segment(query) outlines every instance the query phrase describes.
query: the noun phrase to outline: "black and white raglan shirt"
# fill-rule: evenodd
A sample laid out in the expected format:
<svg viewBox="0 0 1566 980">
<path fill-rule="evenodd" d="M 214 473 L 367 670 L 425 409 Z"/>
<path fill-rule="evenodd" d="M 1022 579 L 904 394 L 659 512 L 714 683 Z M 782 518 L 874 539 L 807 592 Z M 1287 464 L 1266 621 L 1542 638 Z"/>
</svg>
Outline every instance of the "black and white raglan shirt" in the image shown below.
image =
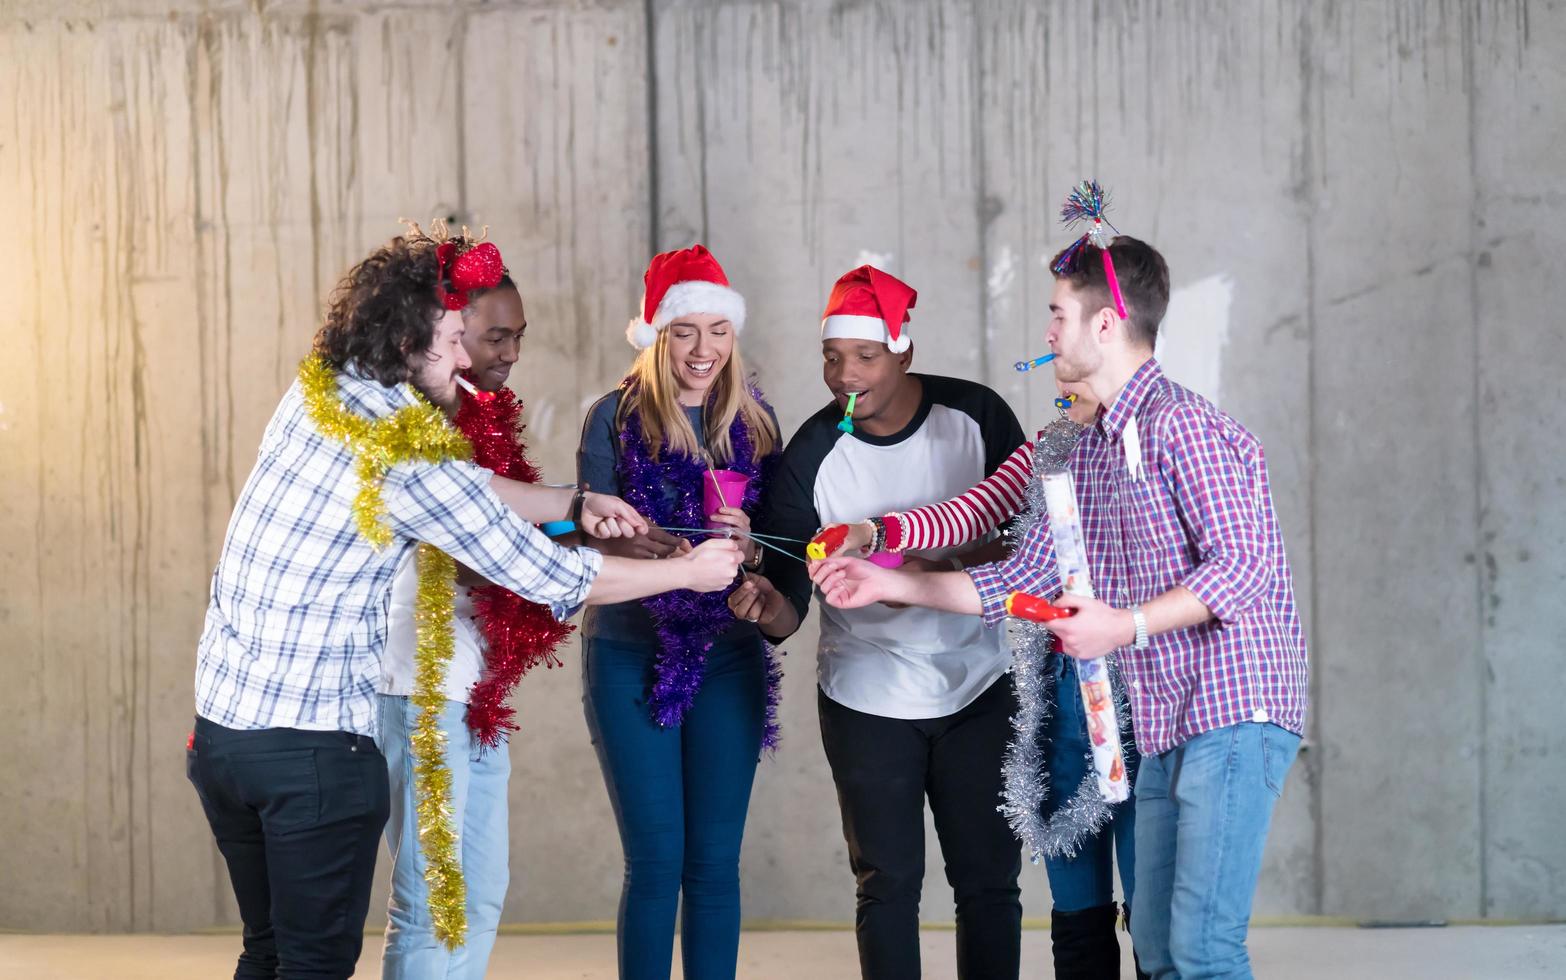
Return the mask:
<svg viewBox="0 0 1566 980">
<path fill-rule="evenodd" d="M 805 421 L 790 440 L 774 480 L 760 530 L 807 541 L 824 524 L 856 521 L 953 497 L 985 479 L 1025 440 L 1017 418 L 999 395 L 988 387 L 965 380 L 915 374 L 924 389 L 918 410 L 904 430 L 889 436 L 840 432 L 841 409 L 832 402 Z M 999 630 L 986 629 L 978 616 L 875 604 L 863 609 L 841 610 L 821 602 L 818 683 L 828 698 L 854 710 L 890 718 L 918 719 L 942 717 L 958 711 L 980 696 L 1010 665 Z M 804 564 L 772 555 L 765 573 L 804 618 L 813 589 Z M 965 547 L 918 553 L 942 559 Z"/>
</svg>

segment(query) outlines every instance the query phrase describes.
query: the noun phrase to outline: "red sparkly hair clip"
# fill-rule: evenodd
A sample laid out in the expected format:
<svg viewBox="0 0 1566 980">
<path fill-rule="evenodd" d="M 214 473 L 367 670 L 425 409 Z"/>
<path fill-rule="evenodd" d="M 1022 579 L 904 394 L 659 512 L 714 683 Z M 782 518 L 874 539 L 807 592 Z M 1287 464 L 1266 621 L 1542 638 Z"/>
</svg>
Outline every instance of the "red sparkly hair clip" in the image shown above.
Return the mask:
<svg viewBox="0 0 1566 980">
<path fill-rule="evenodd" d="M 415 222 L 403 219 L 415 236 L 426 237 L 438 243 L 436 250 L 438 269 L 436 289 L 437 295 L 447 310 L 460 311 L 468 305 L 470 290 L 496 288 L 508 272 L 497 247 L 493 243 L 482 241 L 488 230 L 487 225 L 476 241 L 472 238 L 467 227 L 463 225 L 460 236 L 451 236 L 443 219 L 433 222 L 430 234 L 426 235 Z"/>
</svg>

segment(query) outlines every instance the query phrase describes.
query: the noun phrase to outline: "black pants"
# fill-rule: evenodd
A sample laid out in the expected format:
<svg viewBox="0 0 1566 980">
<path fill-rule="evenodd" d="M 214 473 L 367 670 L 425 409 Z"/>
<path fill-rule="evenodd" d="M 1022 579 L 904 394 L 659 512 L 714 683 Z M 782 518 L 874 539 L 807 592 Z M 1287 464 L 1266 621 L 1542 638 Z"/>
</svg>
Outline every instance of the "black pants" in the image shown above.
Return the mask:
<svg viewBox="0 0 1566 980">
<path fill-rule="evenodd" d="M 924 799 L 928 796 L 955 902 L 958 975 L 966 980 L 1005 980 L 1019 976 L 1021 848 L 998 808 L 1003 787 L 1001 766 L 1016 702 L 1009 674 L 996 681 L 981 697 L 951 716 L 926 720 L 900 720 L 867 714 L 847 708 L 818 693 L 819 714 L 824 746 L 837 789 L 851 865 L 857 880 L 856 930 L 862 975 L 869 980 L 917 980 L 920 976 L 918 913 L 924 872 Z"/>
<path fill-rule="evenodd" d="M 344 978 L 352 976 L 359 956 L 379 842 L 389 809 L 388 773 L 384 758 L 370 737 L 342 732 L 319 732 L 290 729 L 232 730 L 197 717 L 186 768 L 228 868 L 244 927 L 243 947 L 234 976 L 238 980 L 254 978 Z"/>
</svg>

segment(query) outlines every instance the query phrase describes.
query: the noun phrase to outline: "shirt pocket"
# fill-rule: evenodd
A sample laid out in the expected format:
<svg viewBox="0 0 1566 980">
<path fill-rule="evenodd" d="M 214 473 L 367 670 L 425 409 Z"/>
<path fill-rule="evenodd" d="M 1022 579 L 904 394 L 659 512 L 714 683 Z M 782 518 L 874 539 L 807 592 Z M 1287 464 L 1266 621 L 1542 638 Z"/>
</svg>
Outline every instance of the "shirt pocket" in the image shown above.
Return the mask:
<svg viewBox="0 0 1566 980">
<path fill-rule="evenodd" d="M 1128 547 L 1127 560 L 1134 570 L 1141 572 L 1163 567 L 1169 563 L 1169 554 L 1186 552 L 1188 543 L 1169 489 L 1160 476 L 1145 472 L 1139 480 L 1125 479 L 1118 488 L 1121 505 L 1122 525 Z"/>
</svg>

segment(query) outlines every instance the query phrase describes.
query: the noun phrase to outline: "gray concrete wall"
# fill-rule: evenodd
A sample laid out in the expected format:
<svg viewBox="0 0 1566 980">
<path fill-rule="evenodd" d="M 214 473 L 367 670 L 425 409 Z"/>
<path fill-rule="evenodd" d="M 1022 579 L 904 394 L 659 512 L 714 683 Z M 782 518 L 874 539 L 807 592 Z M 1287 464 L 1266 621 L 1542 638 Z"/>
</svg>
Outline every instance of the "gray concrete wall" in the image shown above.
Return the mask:
<svg viewBox="0 0 1566 980">
<path fill-rule="evenodd" d="M 871 255 L 921 290 L 914 326 L 918 367 L 988 381 L 1031 423 L 1047 417 L 1047 378 L 1019 378 L 1008 365 L 1040 349 L 1059 198 L 1074 179 L 1095 173 L 1116 192 L 1118 224 L 1165 249 L 1176 283 L 1162 356 L 1173 375 L 1212 396 L 1264 438 L 1312 644 L 1315 698 L 1309 743 L 1278 812 L 1257 912 L 1452 918 L 1566 917 L 1566 845 L 1554 826 L 1566 800 L 1559 707 L 1566 612 L 1563 281 L 1566 10 L 1543 2 L 1202 3 L 788 2 L 235 3 L 11 0 L 0 23 L 0 201 L 16 232 L 0 273 L 0 452 L 7 489 L 0 497 L 0 827 L 0 928 L 170 931 L 236 921 L 225 875 L 179 765 L 204 594 L 236 490 L 336 276 L 406 216 L 487 222 L 521 281 L 532 327 L 516 380 L 546 472 L 568 474 L 582 409 L 630 363 L 621 335 L 649 250 L 706 240 L 752 305 L 745 350 L 789 429 L 822 402 L 813 326 L 832 278 Z M 513 743 L 511 921 L 612 918 L 619 850 L 581 715 L 575 649 L 564 667 L 529 678 L 518 698 L 526 729 Z M 846 920 L 852 901 L 830 781 L 815 733 L 811 625 L 788 647 L 784 747 L 760 772 L 743 860 L 747 916 Z M 933 846 L 927 916 L 950 918 Z M 1042 870 L 1027 869 L 1028 914 L 1049 909 Z"/>
</svg>

